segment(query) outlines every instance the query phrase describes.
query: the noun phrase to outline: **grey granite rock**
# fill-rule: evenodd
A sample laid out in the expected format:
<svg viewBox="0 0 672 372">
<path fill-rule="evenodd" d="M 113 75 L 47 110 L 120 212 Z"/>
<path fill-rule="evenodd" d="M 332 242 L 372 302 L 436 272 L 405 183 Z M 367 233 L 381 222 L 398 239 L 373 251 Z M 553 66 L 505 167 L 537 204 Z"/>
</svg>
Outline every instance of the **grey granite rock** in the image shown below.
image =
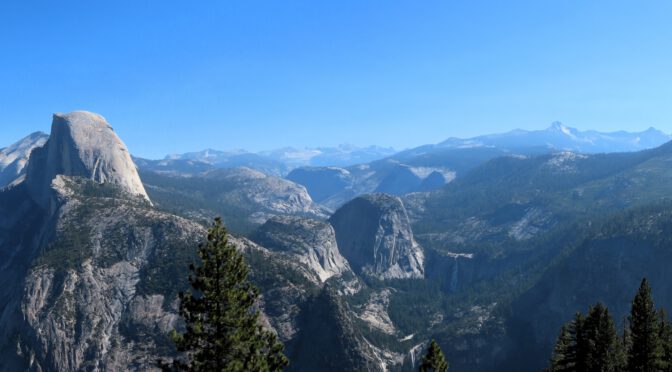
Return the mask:
<svg viewBox="0 0 672 372">
<path fill-rule="evenodd" d="M 0 188 L 8 186 L 24 175 L 26 165 L 33 149 L 41 147 L 45 144 L 48 138 L 47 134 L 40 132 L 36 132 L 7 147 L 0 150 Z"/>
<path fill-rule="evenodd" d="M 286 253 L 312 269 L 322 282 L 334 276 L 350 270 L 348 263 L 338 250 L 335 233 L 331 225 L 323 221 L 291 216 L 278 216 L 270 219 L 253 234 L 253 239 L 263 246 L 273 250 Z"/>
<path fill-rule="evenodd" d="M 414 238 L 408 215 L 401 200 L 397 197 L 385 194 L 370 194 L 357 198 L 343 206 L 331 217 L 330 221 L 335 230 L 339 248 L 341 252 L 348 260 L 355 270 L 367 274 L 383 279 L 404 278 L 424 278 L 424 252 Z"/>
<path fill-rule="evenodd" d="M 111 184 L 132 195 L 140 197 L 149 202 L 149 198 L 140 179 L 137 170 L 125 145 L 114 132 L 112 128 L 102 116 L 93 113 L 82 111 L 78 111 L 66 114 L 54 114 L 50 136 L 45 146 L 33 151 L 28 165 L 26 179 L 35 200 L 45 207 L 49 201 L 51 184 L 57 175 L 85 177 L 99 183 Z"/>
</svg>

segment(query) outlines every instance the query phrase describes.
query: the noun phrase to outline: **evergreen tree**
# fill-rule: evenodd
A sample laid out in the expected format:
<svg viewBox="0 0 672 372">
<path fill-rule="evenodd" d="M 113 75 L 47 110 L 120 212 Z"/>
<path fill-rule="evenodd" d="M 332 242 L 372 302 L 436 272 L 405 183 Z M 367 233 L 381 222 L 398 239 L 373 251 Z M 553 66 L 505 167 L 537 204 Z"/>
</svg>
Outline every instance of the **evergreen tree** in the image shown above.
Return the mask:
<svg viewBox="0 0 672 372">
<path fill-rule="evenodd" d="M 449 365 L 445 358 L 443 353 L 438 344 L 435 340 L 432 340 L 429 346 L 428 350 L 426 354 L 423 358 L 422 362 L 419 367 L 420 372 L 447 372 Z"/>
<path fill-rule="evenodd" d="M 642 372 L 659 371 L 662 366 L 663 348 L 660 340 L 659 317 L 655 310 L 654 304 L 651 293 L 651 289 L 645 277 L 632 303 L 632 307 L 629 320 L 630 324 L 630 331 L 631 345 L 628 357 L 628 370 L 634 372 Z"/>
<path fill-rule="evenodd" d="M 259 323 L 259 312 L 252 309 L 258 296 L 258 291 L 248 280 L 249 269 L 242 254 L 229 242 L 227 232 L 218 217 L 207 233 L 207 243 L 200 245 L 198 253 L 202 264 L 198 267 L 190 266 L 189 282 L 192 287 L 191 291 L 180 294 L 180 315 L 185 322 L 186 332 L 181 334 L 173 330 L 173 339 L 179 351 L 185 353 L 186 360 L 175 360 L 171 367 L 165 369 L 195 371 L 279 371 L 289 363 L 282 352 L 283 346 L 272 332 L 265 330 Z"/>
<path fill-rule="evenodd" d="M 552 372 L 585 370 L 582 353 L 579 350 L 579 343 L 583 342 L 582 330 L 585 319 L 581 313 L 577 312 L 572 321 L 562 327 L 561 331 L 555 346 L 548 371 Z"/>
<path fill-rule="evenodd" d="M 589 309 L 589 313 L 583 325 L 583 337 L 587 340 L 583 343 L 587 349 L 585 353 L 585 371 L 607 372 L 620 371 L 625 365 L 625 355 L 613 320 L 608 310 L 603 304 L 599 303 Z"/>
<path fill-rule="evenodd" d="M 625 351 L 626 364 L 627 364 L 628 354 L 631 349 L 632 343 L 632 339 L 630 333 L 630 326 L 629 317 L 625 316 L 622 322 L 623 331 L 621 339 L 622 343 L 623 350 Z"/>
<path fill-rule="evenodd" d="M 661 309 L 658 314 L 659 314 L 659 335 L 661 342 L 663 351 L 663 355 L 662 360 L 663 362 L 661 366 L 663 371 L 668 372 L 672 372 L 672 326 L 665 310 Z"/>
<path fill-rule="evenodd" d="M 551 372 L 557 372 L 574 371 L 575 365 L 576 346 L 574 334 L 570 330 L 572 322 L 570 325 L 563 325 L 555 346 L 551 360 L 551 365 L 548 371 Z"/>
<path fill-rule="evenodd" d="M 588 365 L 590 343 L 585 328 L 586 318 L 582 313 L 577 313 L 574 318 L 571 324 L 571 328 L 574 339 L 574 367 L 573 371 L 584 372 L 588 371 L 587 367 Z"/>
</svg>

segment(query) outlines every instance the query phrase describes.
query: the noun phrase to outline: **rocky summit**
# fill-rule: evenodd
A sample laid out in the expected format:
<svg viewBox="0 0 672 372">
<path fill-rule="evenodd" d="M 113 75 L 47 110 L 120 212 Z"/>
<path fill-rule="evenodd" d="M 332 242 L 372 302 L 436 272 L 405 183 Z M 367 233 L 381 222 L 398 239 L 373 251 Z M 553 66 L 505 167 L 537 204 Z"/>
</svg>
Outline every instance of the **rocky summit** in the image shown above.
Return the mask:
<svg viewBox="0 0 672 372">
<path fill-rule="evenodd" d="M 84 111 L 77 111 L 72 113 L 62 114 L 58 113 L 53 115 L 51 134 L 45 146 L 34 151 L 31 155 L 27 169 L 26 179 L 32 194 L 39 203 L 44 205 L 47 201 L 52 182 L 58 175 L 84 177 L 98 183 L 111 184 L 132 195 L 141 197 L 149 203 L 149 199 L 127 148 L 104 118 L 100 115 Z"/>
<path fill-rule="evenodd" d="M 339 247 L 342 253 L 349 261 L 357 271 L 383 279 L 408 278 L 424 278 L 424 253 L 422 249 L 414 239 L 408 215 L 401 200 L 397 197 L 384 194 L 370 194 L 357 198 L 343 206 L 331 217 L 330 221 L 334 227 Z"/>
</svg>

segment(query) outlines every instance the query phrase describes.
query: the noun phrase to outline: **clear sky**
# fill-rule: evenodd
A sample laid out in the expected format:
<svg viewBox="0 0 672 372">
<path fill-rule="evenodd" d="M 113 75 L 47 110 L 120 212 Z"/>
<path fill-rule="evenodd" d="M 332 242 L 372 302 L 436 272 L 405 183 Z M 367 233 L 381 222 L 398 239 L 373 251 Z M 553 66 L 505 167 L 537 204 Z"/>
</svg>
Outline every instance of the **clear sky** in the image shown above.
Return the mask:
<svg viewBox="0 0 672 372">
<path fill-rule="evenodd" d="M 451 136 L 463 137 L 518 128 L 541 129 L 556 120 L 580 129 L 615 130 L 642 130 L 652 126 L 672 133 L 672 1 L 576 1 L 562 0 L 500 1 L 346 1 L 224 1 L 142 1 L 1 0 L 0 9 L 0 148 L 35 130 L 49 131 L 52 112 L 85 109 L 103 114 L 135 154 L 150 158 L 206 148 L 262 150 L 285 146 L 318 146 L 342 144 L 392 146 L 399 149 L 440 141 Z"/>
</svg>

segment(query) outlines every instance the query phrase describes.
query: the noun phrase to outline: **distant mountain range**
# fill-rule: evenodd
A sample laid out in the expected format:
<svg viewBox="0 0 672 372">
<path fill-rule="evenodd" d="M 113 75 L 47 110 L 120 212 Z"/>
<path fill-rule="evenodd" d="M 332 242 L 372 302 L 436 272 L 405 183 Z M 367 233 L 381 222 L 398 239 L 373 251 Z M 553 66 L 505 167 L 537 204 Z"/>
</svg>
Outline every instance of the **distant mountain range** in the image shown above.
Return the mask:
<svg viewBox="0 0 672 372">
<path fill-rule="evenodd" d="M 357 195 L 373 192 L 384 192 L 398 195 L 402 195 L 414 192 L 435 190 L 494 158 L 505 156 L 526 157 L 566 151 L 581 153 L 608 153 L 637 151 L 657 147 L 671 140 L 671 136 L 652 128 L 642 132 L 634 133 L 622 131 L 607 133 L 592 131 L 580 131 L 555 122 L 548 129 L 535 131 L 515 130 L 501 134 L 486 135 L 467 139 L 452 138 L 434 145 L 426 145 L 403 151 L 387 158 L 364 164 L 347 167 L 302 167 L 294 170 L 288 174 L 287 178 L 305 186 L 314 200 L 334 210 Z"/>
<path fill-rule="evenodd" d="M 395 149 L 372 146 L 362 148 L 350 145 L 341 145 L 337 147 L 325 147 L 298 149 L 289 147 L 268 151 L 254 153 L 243 150 L 222 151 L 210 149 L 189 153 L 168 155 L 161 163 L 168 165 L 176 161 L 196 161 L 208 164 L 218 168 L 249 167 L 273 175 L 284 175 L 292 169 L 303 166 L 346 166 L 369 162 L 390 156 L 396 153 Z"/>
<path fill-rule="evenodd" d="M 672 136 L 654 128 L 650 128 L 641 132 L 618 131 L 614 132 L 582 131 L 566 126 L 559 122 L 554 122 L 548 129 L 531 131 L 518 129 L 504 133 L 479 136 L 467 139 L 451 138 L 437 144 L 422 146 L 399 153 L 398 158 L 451 149 L 480 148 L 488 147 L 512 150 L 517 150 L 533 148 L 544 148 L 551 151 L 568 151 L 584 153 L 604 153 L 637 151 L 655 147 L 672 140 Z"/>
<path fill-rule="evenodd" d="M 322 147 L 299 149 L 289 147 L 255 153 L 240 149 L 223 151 L 211 149 L 181 154 L 171 154 L 160 160 L 151 160 L 141 159 L 146 167 L 151 167 L 158 171 L 173 172 L 186 171 L 190 169 L 185 162 L 197 162 L 206 164 L 214 168 L 225 168 L 246 167 L 261 171 L 270 175 L 282 176 L 299 167 L 348 167 L 390 158 L 402 161 L 419 156 L 434 157 L 459 150 L 472 149 L 494 149 L 499 151 L 489 151 L 500 156 L 502 152 L 534 154 L 558 151 L 570 151 L 584 153 L 630 152 L 656 147 L 672 139 L 672 136 L 653 128 L 640 132 L 631 132 L 621 131 L 613 132 L 581 131 L 556 122 L 546 129 L 531 131 L 519 129 L 504 133 L 479 136 L 465 139 L 451 138 L 436 144 L 429 144 L 398 152 L 391 148 L 376 146 L 360 147 L 349 145 L 342 145 L 335 147 Z M 197 168 L 205 165 L 194 164 Z"/>
<path fill-rule="evenodd" d="M 546 129 L 530 131 L 517 129 L 505 133 L 485 135 L 466 139 L 450 138 L 444 141 L 398 152 L 393 149 L 375 146 L 359 147 L 348 145 L 299 149 L 290 147 L 256 153 L 240 150 L 223 151 L 208 149 L 196 152 L 169 155 L 159 160 L 133 158 L 140 170 L 169 175 L 188 176 L 201 175 L 214 170 L 245 167 L 276 177 L 284 177 L 305 187 L 313 200 L 333 210 L 359 195 L 374 192 L 382 192 L 398 195 L 438 189 L 476 167 L 494 158 L 505 156 L 533 156 L 564 151 L 580 153 L 605 153 L 637 151 L 656 147 L 671 140 L 672 136 L 653 128 L 640 132 L 617 131 L 613 132 L 581 131 L 556 122 Z M 31 150 L 44 144 L 48 135 L 42 133 L 35 133 L 0 151 L 0 188 L 20 176 Z"/>
</svg>

